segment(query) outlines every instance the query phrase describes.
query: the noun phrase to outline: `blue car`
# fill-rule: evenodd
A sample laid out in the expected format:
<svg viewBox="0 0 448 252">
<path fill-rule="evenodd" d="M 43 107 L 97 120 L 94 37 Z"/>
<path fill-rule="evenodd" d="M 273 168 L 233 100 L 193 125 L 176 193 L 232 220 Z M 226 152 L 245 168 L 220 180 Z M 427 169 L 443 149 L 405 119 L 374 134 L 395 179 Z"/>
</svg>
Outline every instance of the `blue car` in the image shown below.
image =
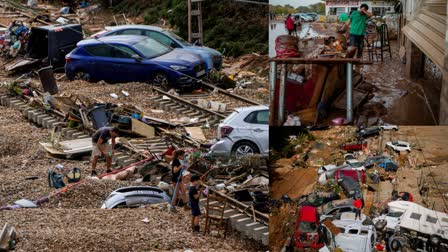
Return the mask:
<svg viewBox="0 0 448 252">
<path fill-rule="evenodd" d="M 206 76 L 206 69 L 205 62 L 196 54 L 186 50 L 170 48 L 153 39 L 142 36 L 111 36 L 97 39 L 88 39 L 78 42 L 77 47 L 66 56 L 66 63 L 65 68 L 66 74 L 69 80 L 80 78 L 93 82 L 104 80 L 109 83 L 124 82 L 150 82 L 159 86 L 166 91 L 172 87 L 177 88 L 184 88 L 196 86 L 198 80 Z"/>
<path fill-rule="evenodd" d="M 121 35 L 140 35 L 149 37 L 155 39 L 164 44 L 173 48 L 181 48 L 195 52 L 199 54 L 207 64 L 207 72 L 213 69 L 220 70 L 222 66 L 222 55 L 216 50 L 203 46 L 196 46 L 191 44 L 172 32 L 159 27 L 154 26 L 142 25 L 123 25 L 119 26 L 114 26 L 106 27 L 106 29 L 91 36 L 97 38 L 106 36 Z"/>
</svg>

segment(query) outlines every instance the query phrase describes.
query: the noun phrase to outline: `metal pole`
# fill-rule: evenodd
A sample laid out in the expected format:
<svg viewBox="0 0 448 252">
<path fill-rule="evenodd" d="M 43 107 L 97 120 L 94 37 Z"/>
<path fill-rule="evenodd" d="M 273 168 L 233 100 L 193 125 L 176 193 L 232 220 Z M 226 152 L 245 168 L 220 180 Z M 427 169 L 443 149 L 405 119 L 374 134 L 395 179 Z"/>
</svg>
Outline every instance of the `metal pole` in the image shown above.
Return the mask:
<svg viewBox="0 0 448 252">
<path fill-rule="evenodd" d="M 285 99 L 284 94 L 285 96 L 286 77 L 286 64 L 282 64 L 281 68 L 280 81 L 279 93 L 279 97 L 278 102 L 279 100 L 278 109 L 278 122 L 279 122 L 277 126 L 281 126 L 282 123 L 283 125 L 284 119 L 284 103 Z"/>
<path fill-rule="evenodd" d="M 192 5 L 191 0 L 187 0 L 188 16 L 188 40 L 191 44 L 192 40 L 192 29 L 191 24 L 192 26 L 191 22 L 192 23 L 191 21 L 192 17 Z"/>
<path fill-rule="evenodd" d="M 269 92 L 270 90 L 270 100 L 269 98 L 270 104 L 270 112 L 271 110 L 270 119 L 270 125 L 275 125 L 276 116 L 275 115 L 275 106 L 276 102 L 275 97 L 275 93 L 277 69 L 277 63 L 272 61 L 270 64 L 270 71 L 269 75 L 270 85 Z"/>
<path fill-rule="evenodd" d="M 347 122 L 352 122 L 353 118 L 353 111 L 352 100 L 353 96 L 352 83 L 352 77 L 353 67 L 352 63 L 347 63 L 346 90 L 347 97 L 346 98 L 346 118 Z"/>
</svg>

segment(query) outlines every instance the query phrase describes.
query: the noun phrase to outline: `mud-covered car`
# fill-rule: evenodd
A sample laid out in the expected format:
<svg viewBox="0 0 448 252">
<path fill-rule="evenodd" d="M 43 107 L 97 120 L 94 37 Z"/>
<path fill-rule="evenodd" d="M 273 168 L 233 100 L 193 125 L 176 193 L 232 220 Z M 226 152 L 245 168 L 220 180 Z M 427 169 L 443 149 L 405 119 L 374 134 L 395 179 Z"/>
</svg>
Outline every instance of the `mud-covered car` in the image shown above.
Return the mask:
<svg viewBox="0 0 448 252">
<path fill-rule="evenodd" d="M 298 209 L 296 216 L 297 219 L 295 233 L 293 238 L 294 240 L 294 246 L 297 248 L 307 248 L 318 249 L 324 246 L 319 236 L 319 220 L 317 211 L 315 207 L 309 206 L 303 206 Z"/>
<path fill-rule="evenodd" d="M 334 200 L 339 200 L 340 196 L 335 192 L 314 192 L 307 195 L 302 195 L 297 201 L 299 206 L 300 205 L 307 205 L 316 207 L 325 204 Z"/>
<path fill-rule="evenodd" d="M 170 202 L 169 196 L 161 189 L 157 187 L 149 186 L 131 186 L 118 189 L 112 192 L 107 198 L 103 204 L 101 208 L 107 209 L 116 208 L 129 208 L 138 207 L 142 205 L 163 203 L 166 202 Z"/>
</svg>

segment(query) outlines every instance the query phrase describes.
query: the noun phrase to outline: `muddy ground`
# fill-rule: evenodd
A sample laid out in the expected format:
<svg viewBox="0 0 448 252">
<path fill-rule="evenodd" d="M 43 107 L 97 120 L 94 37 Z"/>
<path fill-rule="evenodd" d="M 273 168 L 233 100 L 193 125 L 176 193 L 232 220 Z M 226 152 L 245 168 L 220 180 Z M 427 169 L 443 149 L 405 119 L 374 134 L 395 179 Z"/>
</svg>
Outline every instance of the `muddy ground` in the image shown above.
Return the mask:
<svg viewBox="0 0 448 252">
<path fill-rule="evenodd" d="M 256 243 L 247 239 L 242 239 L 238 233 L 233 232 L 225 239 L 212 236 L 193 236 L 190 230 L 190 212 L 181 210 L 177 213 L 168 213 L 167 208 L 162 206 L 139 209 L 121 209 L 107 210 L 99 209 L 101 205 L 110 192 L 121 187 L 135 185 L 130 181 L 109 181 L 89 179 L 84 183 L 62 195 L 51 199 L 49 203 L 45 204 L 39 209 L 22 209 L 11 211 L 0 211 L 0 224 L 9 223 L 17 228 L 18 236 L 17 251 L 35 251 L 52 250 L 77 251 L 81 250 L 98 251 L 137 251 L 160 250 L 181 250 L 192 249 L 196 251 L 221 250 L 233 251 L 244 250 L 264 250 Z M 16 110 L 0 107 L 0 165 L 1 169 L 0 184 L 0 206 L 7 205 L 22 198 L 33 200 L 47 195 L 53 191 L 48 185 L 47 178 L 47 170 L 59 163 L 68 168 L 76 166 L 81 168 L 83 178 L 89 174 L 90 166 L 88 161 L 78 160 L 65 160 L 48 157 L 44 151 L 40 148 L 38 142 L 48 137 L 47 131 L 29 123 Z M 98 166 L 100 173 L 104 172 L 105 166 L 103 161 Z M 149 223 L 142 222 L 144 218 L 149 218 Z M 26 179 L 34 176 L 38 178 L 30 180 Z"/>
<path fill-rule="evenodd" d="M 414 202 L 441 212 L 448 210 L 445 195 L 448 191 L 447 175 L 445 171 L 448 167 L 448 151 L 446 147 L 448 143 L 448 127 L 440 126 L 401 126 L 398 132 L 386 131 L 379 138 L 368 138 L 368 149 L 365 153 L 361 153 L 360 160 L 364 160 L 367 152 L 389 153 L 392 158 L 400 167 L 397 172 L 388 174 L 398 182 L 394 185 L 390 179 L 379 183 L 376 193 L 364 190 L 366 201 L 364 212 L 369 215 L 370 206 L 382 207 L 390 199 L 392 190 L 411 192 L 414 196 Z M 317 139 L 303 145 L 311 146 L 307 168 L 294 167 L 294 158 L 284 158 L 276 161 L 271 179 L 271 194 L 274 199 L 279 199 L 286 194 L 293 200 L 312 191 L 317 185 L 317 170 L 320 165 L 331 164 L 339 164 L 343 162 L 344 151 L 339 150 L 340 145 L 350 139 L 355 131 L 355 127 L 334 127 L 326 131 L 311 131 Z M 279 208 L 273 208 L 270 218 L 270 244 L 272 251 L 279 251 L 294 231 L 295 220 L 292 216 L 296 209 L 295 205 L 284 204 Z M 392 140 L 401 140 L 411 143 L 413 150 L 408 154 L 399 155 L 384 149 L 386 142 Z M 420 195 L 418 188 L 423 178 L 429 190 L 428 194 Z"/>
</svg>

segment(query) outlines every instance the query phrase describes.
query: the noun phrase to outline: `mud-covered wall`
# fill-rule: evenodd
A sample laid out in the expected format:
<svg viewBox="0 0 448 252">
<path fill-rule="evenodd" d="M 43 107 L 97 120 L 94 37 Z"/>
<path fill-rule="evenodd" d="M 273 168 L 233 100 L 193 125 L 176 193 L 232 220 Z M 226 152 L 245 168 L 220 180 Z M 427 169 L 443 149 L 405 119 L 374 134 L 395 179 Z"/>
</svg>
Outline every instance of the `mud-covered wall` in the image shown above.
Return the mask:
<svg viewBox="0 0 448 252">
<path fill-rule="evenodd" d="M 444 76 L 443 77 L 442 87 L 441 89 L 440 104 L 439 123 L 442 125 L 448 125 L 448 25 L 447 27 L 447 31 L 445 35 L 445 51 L 444 64 L 444 68 L 442 71 Z M 448 15 L 447 17 L 447 24 L 448 22 Z"/>
</svg>

